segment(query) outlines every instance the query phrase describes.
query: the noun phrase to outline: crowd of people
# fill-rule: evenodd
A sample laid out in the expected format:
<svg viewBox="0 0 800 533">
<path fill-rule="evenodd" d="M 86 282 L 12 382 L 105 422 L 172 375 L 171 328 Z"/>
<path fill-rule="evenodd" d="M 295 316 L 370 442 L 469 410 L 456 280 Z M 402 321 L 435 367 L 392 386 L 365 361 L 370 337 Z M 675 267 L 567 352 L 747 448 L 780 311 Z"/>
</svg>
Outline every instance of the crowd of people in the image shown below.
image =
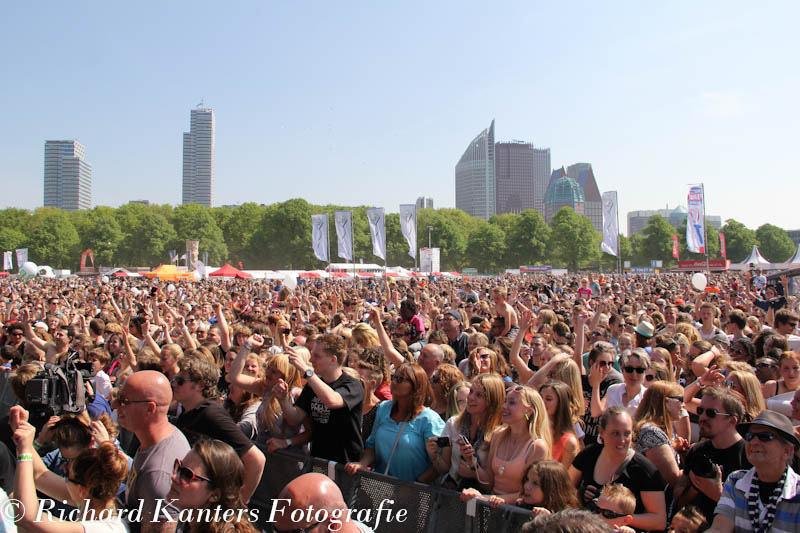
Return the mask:
<svg viewBox="0 0 800 533">
<path fill-rule="evenodd" d="M 592 514 L 602 526 L 619 531 L 800 531 L 800 433 L 792 424 L 800 422 L 800 339 L 798 303 L 785 277 L 776 284 L 755 272 L 713 274 L 706 290 L 696 291 L 687 275 L 529 275 L 468 279 L 307 280 L 297 285 L 273 281 L 238 280 L 173 283 L 131 278 L 42 280 L 6 279 L 0 283 L 2 419 L 0 423 L 0 485 L 26 509 L 15 525 L 37 531 L 256 531 L 250 499 L 269 471 L 270 455 L 285 449 L 342 464 L 350 476 L 364 471 L 459 492 L 461 499 L 516 506 L 532 514 L 524 530 L 542 530 L 556 518 L 570 521 Z M 327 519 L 279 517 L 275 531 L 371 531 L 370 526 L 348 515 L 339 489 L 321 474 L 298 477 L 283 490 L 296 508 L 309 500 L 330 511 Z M 93 378 L 76 396 L 85 397 L 85 409 L 44 408 L 36 383 L 45 367 L 73 368 L 87 362 Z"/>
</svg>

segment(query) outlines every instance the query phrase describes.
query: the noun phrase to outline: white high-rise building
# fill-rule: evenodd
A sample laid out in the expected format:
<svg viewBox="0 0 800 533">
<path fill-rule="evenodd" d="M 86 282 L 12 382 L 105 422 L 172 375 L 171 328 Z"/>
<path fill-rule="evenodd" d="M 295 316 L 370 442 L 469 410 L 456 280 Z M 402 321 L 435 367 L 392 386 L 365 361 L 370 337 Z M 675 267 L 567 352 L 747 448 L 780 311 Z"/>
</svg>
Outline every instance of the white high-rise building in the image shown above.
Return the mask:
<svg viewBox="0 0 800 533">
<path fill-rule="evenodd" d="M 470 142 L 455 168 L 456 208 L 463 210 L 470 215 L 488 220 L 496 212 L 495 197 L 496 190 L 495 177 L 495 158 L 494 119 L 489 126 L 479 134 Z"/>
<path fill-rule="evenodd" d="M 183 172 L 182 203 L 196 203 L 212 208 L 213 202 L 213 190 L 214 172 L 213 168 L 214 154 L 214 117 L 212 109 L 191 109 L 190 132 L 183 132 Z"/>
<path fill-rule="evenodd" d="M 85 150 L 84 146 L 76 140 L 46 140 L 45 144 L 44 163 L 44 206 L 68 210 L 91 209 L 92 166 L 84 160 Z"/>
</svg>

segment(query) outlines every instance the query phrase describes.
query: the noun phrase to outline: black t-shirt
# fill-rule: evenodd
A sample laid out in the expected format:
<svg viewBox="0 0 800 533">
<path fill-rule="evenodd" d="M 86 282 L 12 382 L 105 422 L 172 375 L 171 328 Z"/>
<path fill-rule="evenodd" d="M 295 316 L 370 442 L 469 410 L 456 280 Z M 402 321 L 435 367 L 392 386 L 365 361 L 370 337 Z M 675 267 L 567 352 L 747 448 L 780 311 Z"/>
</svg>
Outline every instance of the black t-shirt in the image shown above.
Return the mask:
<svg viewBox="0 0 800 533">
<path fill-rule="evenodd" d="M 214 397 L 204 401 L 196 407 L 181 414 L 177 419 L 175 425 L 183 432 L 192 447 L 196 441 L 203 437 L 220 440 L 232 446 L 240 457 L 246 453 L 253 445 L 234 421 L 230 415 L 219 403 Z"/>
<path fill-rule="evenodd" d="M 787 305 L 787 300 L 784 296 L 780 296 L 770 300 L 764 300 L 758 299 L 754 300 L 754 305 L 759 308 L 767 312 L 768 312 L 771 307 L 776 312 L 782 308 Z"/>
<path fill-rule="evenodd" d="M 455 351 L 456 355 L 455 364 L 457 365 L 463 360 L 468 357 L 469 353 L 468 346 L 468 335 L 462 332 L 460 332 L 456 339 L 452 341 L 448 341 L 449 346 Z"/>
<path fill-rule="evenodd" d="M 585 434 L 584 441 L 585 446 L 596 443 L 598 438 L 599 421 L 599 417 L 591 417 L 591 403 L 592 389 L 589 380 L 588 375 L 581 376 L 585 408 L 583 419 L 584 425 L 583 429 Z M 605 396 L 607 390 L 611 385 L 624 382 L 622 376 L 619 372 L 612 368 L 609 372 L 604 380 L 600 383 L 600 394 L 601 398 Z"/>
<path fill-rule="evenodd" d="M 614 482 L 621 484 L 631 490 L 636 498 L 636 508 L 634 514 L 646 512 L 640 496 L 640 492 L 664 492 L 667 486 L 656 466 L 642 454 L 636 452 L 630 462 Z M 594 444 L 587 447 L 577 455 L 573 462 L 573 466 L 582 473 L 579 493 L 582 493 L 585 486 L 592 485 L 601 490 L 602 486 L 595 481 L 593 475 L 597 460 L 604 447 L 599 444 Z"/>
<path fill-rule="evenodd" d="M 309 384 L 305 386 L 296 402 L 296 406 L 304 411 L 310 418 L 312 426 L 311 451 L 312 456 L 342 463 L 352 462 L 360 460 L 363 452 L 364 443 L 361 433 L 363 398 L 364 391 L 360 381 L 343 373 L 338 379 L 327 385 L 342 396 L 344 406 L 338 409 L 330 410 L 317 396 Z"/>
<path fill-rule="evenodd" d="M 687 454 L 685 460 L 685 471 L 687 476 L 693 465 L 697 463 L 700 456 L 705 456 L 714 463 L 721 467 L 723 484 L 732 472 L 739 470 L 752 468 L 746 457 L 745 448 L 745 441 L 742 439 L 727 449 L 717 449 L 713 447 L 711 440 L 708 439 L 694 445 Z M 696 490 L 697 494 L 693 502 L 705 516 L 709 523 L 713 522 L 715 508 L 718 502 L 713 500 L 701 492 Z"/>
</svg>

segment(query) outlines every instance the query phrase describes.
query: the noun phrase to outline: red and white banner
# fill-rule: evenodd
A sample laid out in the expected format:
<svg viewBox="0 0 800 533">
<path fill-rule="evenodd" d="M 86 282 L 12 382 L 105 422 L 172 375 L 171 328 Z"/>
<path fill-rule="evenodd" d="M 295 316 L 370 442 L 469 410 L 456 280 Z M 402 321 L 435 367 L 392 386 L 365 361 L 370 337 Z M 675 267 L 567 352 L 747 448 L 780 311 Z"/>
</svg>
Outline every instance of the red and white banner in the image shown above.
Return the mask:
<svg viewBox="0 0 800 533">
<path fill-rule="evenodd" d="M 675 259 L 679 259 L 679 246 L 678 239 L 677 235 L 673 234 L 673 240 L 672 255 Z"/>
<path fill-rule="evenodd" d="M 720 249 L 721 257 L 723 258 L 727 258 L 726 249 L 726 242 L 724 233 L 720 232 L 719 233 Z"/>
</svg>

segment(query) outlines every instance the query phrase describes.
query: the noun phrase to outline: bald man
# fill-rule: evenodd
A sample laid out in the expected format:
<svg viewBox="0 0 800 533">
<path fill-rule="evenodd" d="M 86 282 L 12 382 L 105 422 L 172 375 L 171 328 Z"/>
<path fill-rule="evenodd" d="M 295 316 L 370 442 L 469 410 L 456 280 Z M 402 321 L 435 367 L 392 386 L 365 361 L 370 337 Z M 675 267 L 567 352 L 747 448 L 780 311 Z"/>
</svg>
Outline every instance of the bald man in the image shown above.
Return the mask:
<svg viewBox="0 0 800 533">
<path fill-rule="evenodd" d="M 118 412 L 118 421 L 121 426 L 132 431 L 141 443 L 135 455 L 133 465 L 128 476 L 125 500 L 127 509 L 136 509 L 143 500 L 141 521 L 129 523 L 131 532 L 147 531 L 158 507 L 159 499 L 164 500 L 171 486 L 171 478 L 176 459 L 183 459 L 190 450 L 189 443 L 181 431 L 170 423 L 167 417 L 167 412 L 172 399 L 172 389 L 166 377 L 160 372 L 146 370 L 134 373 L 126 380 L 112 405 Z"/>
<path fill-rule="evenodd" d="M 340 489 L 329 477 L 318 473 L 309 473 L 297 477 L 286 485 L 274 502 L 271 510 L 270 521 L 274 521 L 274 531 L 295 531 L 301 529 L 309 532 L 336 531 L 340 533 L 373 533 L 372 529 L 350 517 Z M 299 521 L 292 518 L 293 513 L 295 518 L 301 517 Z"/>
</svg>

